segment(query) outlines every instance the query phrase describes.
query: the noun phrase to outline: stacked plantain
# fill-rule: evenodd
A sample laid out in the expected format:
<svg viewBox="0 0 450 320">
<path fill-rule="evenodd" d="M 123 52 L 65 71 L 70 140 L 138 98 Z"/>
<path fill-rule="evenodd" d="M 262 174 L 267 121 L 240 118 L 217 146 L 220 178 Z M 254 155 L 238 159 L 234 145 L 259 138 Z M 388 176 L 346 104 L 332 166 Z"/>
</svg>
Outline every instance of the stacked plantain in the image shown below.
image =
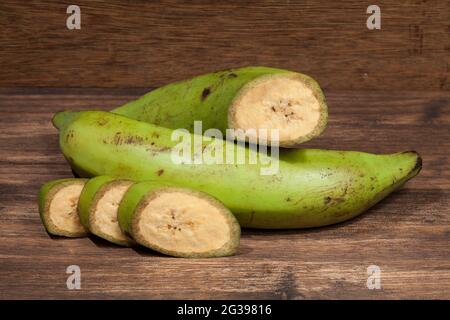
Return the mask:
<svg viewBox="0 0 450 320">
<path fill-rule="evenodd" d="M 60 148 L 72 168 L 81 178 L 57 180 L 43 185 L 40 194 L 40 211 L 43 222 L 50 234 L 72 237 L 83 236 L 90 232 L 111 242 L 126 246 L 140 244 L 165 254 L 180 257 L 214 257 L 234 254 L 239 246 L 240 227 L 273 229 L 318 227 L 345 221 L 363 212 L 418 174 L 421 168 L 421 157 L 413 151 L 382 155 L 359 152 L 292 148 L 321 134 L 326 127 L 327 107 L 324 96 L 318 84 L 311 77 L 291 71 L 262 67 L 249 67 L 208 74 L 162 87 L 109 112 L 97 111 L 68 111 L 57 113 L 52 121 L 60 133 Z M 179 144 L 174 137 L 179 128 L 185 129 L 183 137 L 189 141 L 200 141 L 198 147 L 192 151 L 193 157 L 212 148 L 224 159 L 230 155 L 233 161 L 240 153 L 247 162 L 217 162 L 174 161 L 173 155 Z M 195 129 L 195 121 L 200 121 L 206 132 L 217 128 L 215 136 L 202 137 Z M 277 171 L 263 175 L 264 163 L 276 163 Z M 233 142 L 217 136 L 217 131 L 227 138 L 229 129 L 234 129 Z M 269 145 L 273 153 L 263 152 Z M 278 133 L 263 136 L 264 131 Z M 255 147 L 255 142 L 265 142 Z M 249 159 L 259 159 L 254 164 Z M 282 147 L 278 157 L 278 146 Z"/>
</svg>

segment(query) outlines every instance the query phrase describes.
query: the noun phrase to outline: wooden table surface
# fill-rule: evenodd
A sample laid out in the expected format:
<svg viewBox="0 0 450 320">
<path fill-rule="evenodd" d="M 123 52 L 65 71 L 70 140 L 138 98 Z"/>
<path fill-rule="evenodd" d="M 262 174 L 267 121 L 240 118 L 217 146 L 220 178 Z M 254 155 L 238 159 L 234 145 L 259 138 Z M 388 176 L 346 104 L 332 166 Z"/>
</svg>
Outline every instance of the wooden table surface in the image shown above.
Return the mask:
<svg viewBox="0 0 450 320">
<path fill-rule="evenodd" d="M 341 1 L 215 0 L 170 0 L 136 1 L 77 0 L 81 13 L 81 30 L 67 30 L 66 25 L 68 3 L 56 0 L 1 0 L 0 8 L 0 298 L 289 298 L 293 299 L 332 298 L 450 298 L 450 80 L 450 1 L 380 0 L 375 3 L 381 8 L 381 30 L 367 30 L 367 3 L 356 0 Z M 58 149 L 57 132 L 50 123 L 53 113 L 65 109 L 111 109 L 145 92 L 142 87 L 156 87 L 202 73 L 250 65 L 264 65 L 300 71 L 313 76 L 325 90 L 330 110 L 329 124 L 325 134 L 303 146 L 387 153 L 414 149 L 423 156 L 423 171 L 400 190 L 358 218 L 342 224 L 318 229 L 286 231 L 244 230 L 238 256 L 207 260 L 187 260 L 164 257 L 144 249 L 120 248 L 95 238 L 71 239 L 50 238 L 40 223 L 37 207 L 37 193 L 41 184 L 52 179 L 71 176 L 71 171 Z M 70 264 L 81 267 L 81 290 L 68 290 L 66 269 Z M 369 290 L 366 286 L 368 265 L 378 265 L 381 270 L 381 290 Z"/>
<path fill-rule="evenodd" d="M 63 109 L 109 109 L 137 96 L 146 90 L 140 89 L 32 89 L 10 88 L 0 90 L 0 298 L 215 298 L 273 298 L 277 299 L 346 298 L 450 298 L 450 92 L 327 91 L 330 113 L 329 125 L 324 135 L 306 144 L 310 147 L 345 149 L 387 153 L 414 149 L 423 156 L 423 169 L 419 176 L 409 182 L 401 189 L 359 217 L 345 223 L 318 229 L 283 231 L 244 230 L 240 249 L 236 257 L 190 260 L 165 257 L 142 248 L 122 248 L 95 238 L 69 239 L 49 237 L 40 222 L 37 207 L 37 193 L 41 184 L 52 179 L 71 176 L 71 171 L 58 149 L 57 132 L 49 122 L 53 113 Z M 81 269 L 81 290 L 68 290 L 66 286 L 66 267 L 77 264 Z M 366 286 L 368 265 L 378 265 L 381 270 L 381 290 L 369 290 Z"/>
</svg>

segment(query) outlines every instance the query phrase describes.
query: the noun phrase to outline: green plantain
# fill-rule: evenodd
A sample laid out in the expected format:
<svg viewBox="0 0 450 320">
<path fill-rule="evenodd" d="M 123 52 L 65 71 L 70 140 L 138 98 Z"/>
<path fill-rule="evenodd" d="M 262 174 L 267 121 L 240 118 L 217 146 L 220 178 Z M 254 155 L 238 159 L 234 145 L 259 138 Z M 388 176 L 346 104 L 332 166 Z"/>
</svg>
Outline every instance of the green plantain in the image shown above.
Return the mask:
<svg viewBox="0 0 450 320">
<path fill-rule="evenodd" d="M 224 203 L 234 214 L 242 227 L 265 228 L 297 228 L 322 226 L 345 221 L 358 215 L 391 193 L 417 174 L 421 168 L 421 157 L 413 151 L 384 155 L 379 155 L 360 152 L 310 149 L 290 149 L 283 152 L 278 160 L 239 145 L 232 144 L 231 151 L 234 155 L 244 151 L 247 160 L 256 155 L 260 161 L 255 164 L 204 164 L 174 164 L 172 151 L 179 143 L 171 140 L 172 130 L 110 113 L 98 111 L 59 112 L 54 119 L 54 125 L 60 129 L 60 148 L 73 169 L 82 177 L 107 175 L 141 181 L 152 180 L 206 192 Z M 277 165 L 278 171 L 271 175 L 261 175 L 261 169 L 264 165 L 262 160 L 270 160 Z M 211 144 L 222 145 L 225 141 L 213 140 L 209 142 L 203 142 L 202 150 Z M 230 152 L 230 147 L 223 147 L 224 152 Z"/>
<path fill-rule="evenodd" d="M 262 139 L 260 129 L 267 130 L 268 145 L 276 141 L 281 147 L 291 147 L 320 135 L 327 125 L 327 107 L 324 96 L 320 87 L 316 81 L 307 75 L 286 70 L 264 67 L 246 67 L 240 69 L 221 71 L 199 76 L 183 81 L 167 85 L 152 91 L 139 98 L 113 110 L 113 112 L 138 120 L 173 129 L 185 128 L 194 133 L 194 120 L 202 121 L 203 128 L 208 129 L 214 128 L 221 131 L 224 136 L 227 128 L 249 130 L 245 132 L 236 131 L 238 140 Z M 272 129 L 277 129 L 278 137 L 272 135 Z"/>
</svg>

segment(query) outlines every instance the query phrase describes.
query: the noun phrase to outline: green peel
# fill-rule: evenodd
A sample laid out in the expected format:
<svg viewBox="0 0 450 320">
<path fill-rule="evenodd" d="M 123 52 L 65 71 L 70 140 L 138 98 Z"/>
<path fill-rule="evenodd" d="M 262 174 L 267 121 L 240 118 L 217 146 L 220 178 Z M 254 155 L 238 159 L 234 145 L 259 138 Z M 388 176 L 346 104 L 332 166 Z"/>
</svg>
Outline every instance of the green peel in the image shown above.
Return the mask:
<svg viewBox="0 0 450 320">
<path fill-rule="evenodd" d="M 82 111 L 72 118 L 71 122 L 60 128 L 60 146 L 63 153 L 75 171 L 85 178 L 100 175 L 110 175 L 140 181 L 151 180 L 161 183 L 169 183 L 174 186 L 188 188 L 208 193 L 220 201 L 233 212 L 242 227 L 261 228 L 299 228 L 323 226 L 348 220 L 360 214 L 398 188 L 418 173 L 421 168 L 421 158 L 415 151 L 384 155 L 379 155 L 360 152 L 310 149 L 291 149 L 281 153 L 278 172 L 273 175 L 260 175 L 262 164 L 174 164 L 171 158 L 171 150 L 178 142 L 171 140 L 171 130 L 106 112 L 92 111 Z M 242 146 L 233 145 L 232 152 L 236 154 Z M 254 151 L 245 149 L 247 157 Z"/>
</svg>

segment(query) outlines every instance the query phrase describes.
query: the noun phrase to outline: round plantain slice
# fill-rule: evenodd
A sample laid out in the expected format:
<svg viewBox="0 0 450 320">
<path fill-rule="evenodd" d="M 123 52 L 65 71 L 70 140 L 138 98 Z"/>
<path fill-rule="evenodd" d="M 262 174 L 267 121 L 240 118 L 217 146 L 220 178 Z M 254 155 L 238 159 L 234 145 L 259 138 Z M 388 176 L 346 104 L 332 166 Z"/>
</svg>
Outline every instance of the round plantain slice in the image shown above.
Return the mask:
<svg viewBox="0 0 450 320">
<path fill-rule="evenodd" d="M 267 145 L 276 143 L 283 147 L 292 147 L 318 136 L 325 130 L 328 114 L 326 102 L 319 86 L 313 79 L 305 75 L 294 73 L 286 74 L 269 74 L 258 78 L 246 84 L 233 99 L 228 114 L 228 123 L 230 128 L 241 129 L 236 131 L 236 138 L 242 141 L 250 139 L 260 139 L 259 130 L 266 130 Z M 278 135 L 277 140 L 272 137 L 272 131 L 277 131 Z"/>
<path fill-rule="evenodd" d="M 134 184 L 125 194 L 120 204 L 118 216 L 121 229 L 132 236 L 139 244 L 164 254 L 176 257 L 193 258 L 222 257 L 235 254 L 239 245 L 240 237 L 240 227 L 235 217 L 224 205 L 214 198 L 204 193 L 184 188 L 170 187 L 163 187 L 154 181 L 147 181 Z"/>
<path fill-rule="evenodd" d="M 120 201 L 127 190 L 134 183 L 130 180 L 120 179 L 108 176 L 99 176 L 91 179 L 86 183 L 81 193 L 78 205 L 78 213 L 82 224 L 92 233 L 101 238 L 121 246 L 131 246 L 136 243 L 121 231 L 117 219 L 117 213 Z"/>
<path fill-rule="evenodd" d="M 69 237 L 82 237 L 87 235 L 88 231 L 81 223 L 77 211 L 78 200 L 81 192 L 87 180 L 83 179 L 70 178 L 68 179 L 61 179 L 48 182 L 41 187 L 39 194 L 39 210 L 41 219 L 48 233 L 55 235 Z"/>
</svg>

